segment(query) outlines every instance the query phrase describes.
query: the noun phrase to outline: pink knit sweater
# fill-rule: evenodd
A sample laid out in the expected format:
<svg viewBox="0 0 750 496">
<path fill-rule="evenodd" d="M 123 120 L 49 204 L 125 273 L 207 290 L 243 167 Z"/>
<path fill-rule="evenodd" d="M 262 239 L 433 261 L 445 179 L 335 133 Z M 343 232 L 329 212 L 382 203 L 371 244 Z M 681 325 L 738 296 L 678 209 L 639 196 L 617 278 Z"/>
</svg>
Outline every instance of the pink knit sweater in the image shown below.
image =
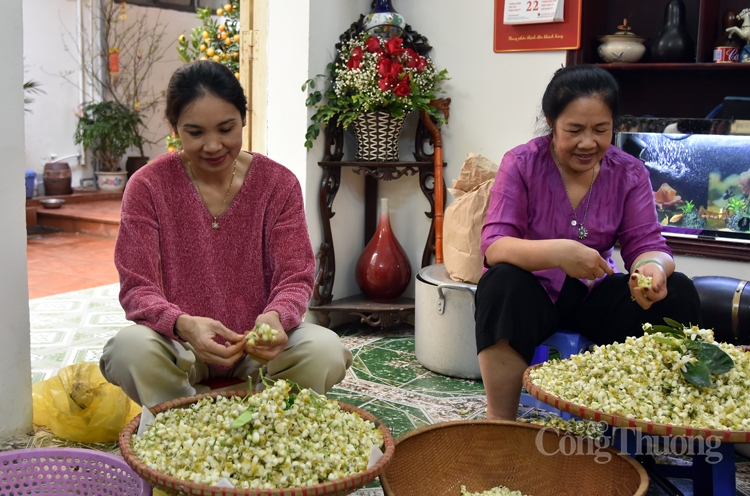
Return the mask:
<svg viewBox="0 0 750 496">
<path fill-rule="evenodd" d="M 213 318 L 239 334 L 252 328 L 258 314 L 277 310 L 284 330 L 298 326 L 312 292 L 315 262 L 307 228 L 301 189 L 297 178 L 285 167 L 258 153 L 253 153 L 253 162 L 242 187 L 227 210 L 219 219 L 220 229 L 211 229 L 212 217 L 180 162 L 176 151 L 156 158 L 131 177 L 123 196 L 120 227 L 115 249 L 115 262 L 120 278 L 120 301 L 128 319 L 147 326 L 169 338 L 179 339 L 174 332 L 174 324 L 180 314 Z"/>
</svg>

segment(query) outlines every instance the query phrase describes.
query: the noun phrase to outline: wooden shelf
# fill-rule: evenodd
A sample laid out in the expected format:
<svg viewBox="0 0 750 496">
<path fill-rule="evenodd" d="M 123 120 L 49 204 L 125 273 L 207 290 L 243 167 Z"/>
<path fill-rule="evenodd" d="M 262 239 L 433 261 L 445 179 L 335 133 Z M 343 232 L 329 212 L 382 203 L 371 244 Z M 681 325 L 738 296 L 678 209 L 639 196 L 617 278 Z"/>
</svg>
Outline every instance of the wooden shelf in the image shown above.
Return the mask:
<svg viewBox="0 0 750 496">
<path fill-rule="evenodd" d="M 389 327 L 403 322 L 415 310 L 415 299 L 401 296 L 392 302 L 373 302 L 362 294 L 332 301 L 331 303 L 310 306 L 309 309 L 321 313 L 320 323 L 325 327 L 330 323 L 328 312 L 341 312 L 361 316 L 361 322 L 374 326 Z"/>
<path fill-rule="evenodd" d="M 722 18 L 725 11 L 731 9 L 738 13 L 747 5 L 745 0 L 684 0 L 686 11 L 686 27 L 696 47 L 696 63 L 655 63 L 649 61 L 650 45 L 657 37 L 662 27 L 666 2 L 654 2 L 650 0 L 634 0 L 627 2 L 616 0 L 584 0 L 582 11 L 582 40 L 580 49 L 568 52 L 567 65 L 595 64 L 604 68 L 613 74 L 620 84 L 621 94 L 622 114 L 628 115 L 673 118 L 704 118 L 728 96 L 750 96 L 750 63 L 712 63 L 713 46 L 720 34 Z M 649 49 L 641 62 L 629 64 L 623 63 L 602 63 L 597 53 L 600 36 L 613 33 L 625 16 L 637 35 L 649 38 L 646 44 Z"/>
<path fill-rule="evenodd" d="M 707 237 L 696 237 L 692 238 L 671 236 L 668 234 L 664 234 L 668 245 L 674 254 L 688 255 L 702 257 L 731 261 L 744 262 L 750 262 L 750 243 L 746 242 L 737 242 Z"/>
<path fill-rule="evenodd" d="M 329 124 L 326 128 L 326 154 L 318 164 L 323 170 L 318 199 L 323 231 L 323 241 L 317 254 L 318 263 L 313 294 L 313 305 L 309 307 L 320 315 L 320 324 L 326 326 L 330 323 L 329 312 L 343 312 L 360 316 L 362 322 L 373 326 L 388 327 L 399 323 L 414 312 L 414 299 L 402 297 L 388 304 L 373 302 L 361 295 L 334 300 L 332 292 L 336 273 L 335 255 L 331 219 L 335 215 L 333 203 L 341 183 L 342 168 L 351 168 L 356 174 L 364 176 L 365 201 L 364 210 L 364 247 L 374 235 L 377 225 L 378 184 L 380 180 L 389 181 L 398 179 L 404 176 L 418 176 L 420 190 L 429 202 L 430 210 L 424 214 L 430 221 L 430 228 L 422 255 L 421 268 L 431 264 L 435 253 L 436 214 L 435 191 L 435 177 L 440 168 L 435 166 L 435 155 L 425 152 L 426 143 L 442 143 L 440 129 L 429 130 L 420 118 L 417 125 L 414 143 L 416 161 L 373 162 L 369 161 L 343 161 L 343 129 Z M 444 196 L 446 189 L 443 180 L 439 184 Z"/>
</svg>

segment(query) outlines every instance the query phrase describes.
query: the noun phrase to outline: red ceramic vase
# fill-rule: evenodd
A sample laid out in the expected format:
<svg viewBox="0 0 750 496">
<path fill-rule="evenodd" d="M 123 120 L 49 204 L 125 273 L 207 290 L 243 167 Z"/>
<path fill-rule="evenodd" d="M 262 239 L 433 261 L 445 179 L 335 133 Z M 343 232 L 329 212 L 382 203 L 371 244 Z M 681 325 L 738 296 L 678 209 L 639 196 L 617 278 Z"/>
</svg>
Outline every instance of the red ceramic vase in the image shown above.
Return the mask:
<svg viewBox="0 0 750 496">
<path fill-rule="evenodd" d="M 411 269 L 407 255 L 392 231 L 390 223 L 387 198 L 382 198 L 379 222 L 376 231 L 357 261 L 355 273 L 357 284 L 368 299 L 377 302 L 388 302 L 396 299 L 401 296 L 408 286 L 411 279 Z"/>
</svg>

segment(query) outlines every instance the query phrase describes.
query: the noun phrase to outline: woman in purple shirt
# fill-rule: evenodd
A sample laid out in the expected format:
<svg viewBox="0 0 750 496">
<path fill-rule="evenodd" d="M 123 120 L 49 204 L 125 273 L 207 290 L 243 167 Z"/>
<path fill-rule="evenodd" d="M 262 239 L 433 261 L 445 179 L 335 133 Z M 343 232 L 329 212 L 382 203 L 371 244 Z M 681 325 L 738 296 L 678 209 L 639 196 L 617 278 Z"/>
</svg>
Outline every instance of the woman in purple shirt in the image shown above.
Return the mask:
<svg viewBox="0 0 750 496">
<path fill-rule="evenodd" d="M 599 67 L 582 65 L 557 70 L 543 96 L 542 109 L 551 133 L 510 150 L 503 158 L 493 188 L 481 239 L 486 273 L 479 280 L 476 297 L 476 337 L 481 372 L 488 399 L 487 418 L 515 420 L 523 375 L 537 346 L 561 327 L 579 332 L 597 344 L 623 342 L 627 336 L 641 334 L 644 322 L 661 323 L 665 316 L 686 324 L 700 324 L 700 299 L 689 277 L 674 271 L 675 264 L 658 224 L 648 172 L 639 160 L 610 145 L 619 108 L 619 88 L 613 76 Z M 625 266 L 631 274 L 618 274 L 611 254 L 618 241 Z M 653 278 L 651 289 L 639 290 L 636 273 Z"/>
</svg>

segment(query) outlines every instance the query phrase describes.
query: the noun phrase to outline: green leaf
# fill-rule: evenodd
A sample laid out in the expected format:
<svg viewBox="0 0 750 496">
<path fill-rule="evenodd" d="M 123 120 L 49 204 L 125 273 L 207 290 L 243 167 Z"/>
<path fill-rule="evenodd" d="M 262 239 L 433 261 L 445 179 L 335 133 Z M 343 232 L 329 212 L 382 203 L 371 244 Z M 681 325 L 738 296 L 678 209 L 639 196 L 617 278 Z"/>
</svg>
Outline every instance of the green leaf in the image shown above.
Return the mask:
<svg viewBox="0 0 750 496">
<path fill-rule="evenodd" d="M 701 361 L 696 363 L 686 363 L 684 372 L 682 370 L 682 376 L 689 382 L 699 387 L 711 387 L 711 381 L 709 369 Z"/>
<path fill-rule="evenodd" d="M 672 319 L 665 317 L 664 316 L 664 321 L 671 327 L 678 330 L 682 331 L 685 327 L 684 325 Z"/>
<path fill-rule="evenodd" d="M 672 339 L 665 338 L 658 336 L 654 336 L 653 339 L 658 342 L 669 345 L 676 349 L 676 350 L 681 351 L 682 347 L 677 343 L 671 340 Z"/>
<path fill-rule="evenodd" d="M 290 394 L 288 398 L 285 401 L 285 410 L 288 410 L 294 403 L 297 397 L 297 394 Z"/>
<path fill-rule="evenodd" d="M 709 343 L 701 342 L 698 344 L 699 348 L 696 355 L 700 363 L 704 364 L 709 371 L 714 374 L 723 374 L 734 368 L 734 363 L 731 357 L 717 346 Z"/>
<path fill-rule="evenodd" d="M 244 426 L 252 420 L 252 416 L 254 412 L 254 408 L 248 408 L 239 416 L 235 419 L 231 426 L 232 429 L 235 429 Z"/>
<path fill-rule="evenodd" d="M 645 331 L 649 334 L 656 332 L 660 332 L 664 334 L 670 335 L 676 338 L 682 339 L 686 338 L 683 332 L 667 326 L 661 325 L 654 325 L 650 331 Z"/>
</svg>

